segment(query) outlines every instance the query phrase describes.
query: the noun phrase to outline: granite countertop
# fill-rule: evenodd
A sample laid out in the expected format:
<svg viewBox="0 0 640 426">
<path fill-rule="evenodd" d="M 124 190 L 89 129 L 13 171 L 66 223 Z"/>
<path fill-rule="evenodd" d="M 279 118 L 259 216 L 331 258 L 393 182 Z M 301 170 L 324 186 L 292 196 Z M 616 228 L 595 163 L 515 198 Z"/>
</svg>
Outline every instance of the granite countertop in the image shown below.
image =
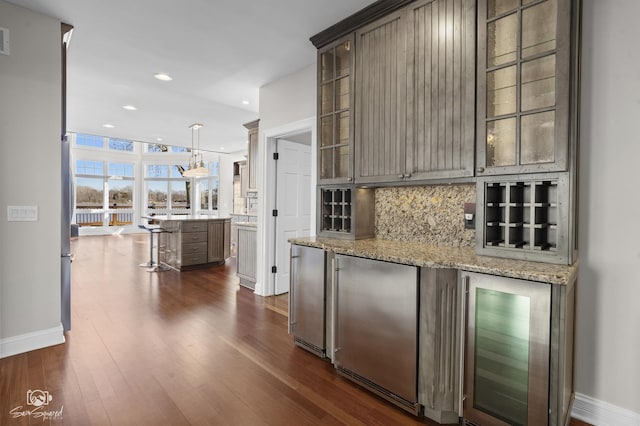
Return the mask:
<svg viewBox="0 0 640 426">
<path fill-rule="evenodd" d="M 143 218 L 152 220 L 165 221 L 175 221 L 198 220 L 220 220 L 231 219 L 228 217 L 219 217 L 207 215 L 188 215 L 175 214 L 171 215 L 156 215 L 150 216 L 152 215 L 143 216 Z"/>
<path fill-rule="evenodd" d="M 566 285 L 572 283 L 577 271 L 578 262 L 570 266 L 536 262 L 507 259 L 476 255 L 474 247 L 454 247 L 434 245 L 414 242 L 407 242 L 377 239 L 352 240 L 341 240 L 317 237 L 307 237 L 289 239 L 292 244 L 319 248 L 336 253 L 423 267 L 444 268 L 453 268 L 471 272 L 475 272 L 553 284 Z"/>
<path fill-rule="evenodd" d="M 257 228 L 257 222 L 235 222 L 234 225 L 239 226 L 246 227 Z"/>
</svg>

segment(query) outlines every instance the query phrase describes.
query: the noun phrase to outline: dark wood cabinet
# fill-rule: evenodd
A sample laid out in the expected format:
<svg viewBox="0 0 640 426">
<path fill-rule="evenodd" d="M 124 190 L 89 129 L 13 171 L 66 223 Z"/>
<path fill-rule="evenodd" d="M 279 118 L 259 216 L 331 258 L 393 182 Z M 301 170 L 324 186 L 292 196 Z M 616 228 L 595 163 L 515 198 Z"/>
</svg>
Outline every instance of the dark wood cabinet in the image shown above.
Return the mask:
<svg viewBox="0 0 640 426">
<path fill-rule="evenodd" d="M 510 1 L 480 0 L 478 4 L 478 64 L 477 169 L 478 175 L 489 175 L 567 171 L 569 166 L 570 150 L 570 96 L 572 77 L 572 43 L 577 35 L 572 39 L 572 4 L 578 3 L 571 0 L 542 0 Z"/>
<path fill-rule="evenodd" d="M 356 87 L 355 156 L 356 183 L 388 182 L 403 178 L 405 172 L 406 104 L 407 87 L 406 76 L 406 10 L 400 10 L 382 19 L 376 21 L 356 31 Z"/>
<path fill-rule="evenodd" d="M 353 89 L 354 83 L 353 72 L 354 52 L 353 35 L 348 35 L 319 50 L 318 55 L 318 132 L 319 136 L 318 175 L 319 181 L 324 184 L 348 183 L 353 181 Z"/>
<path fill-rule="evenodd" d="M 244 124 L 244 126 L 248 131 L 248 145 L 247 168 L 247 191 L 257 191 L 257 172 L 258 150 L 258 141 L 259 119 Z"/>
<path fill-rule="evenodd" d="M 422 0 L 409 4 L 407 14 L 407 110 L 405 179 L 422 181 L 432 179 L 474 176 L 475 120 L 475 21 L 476 9 L 474 0 Z"/>
</svg>

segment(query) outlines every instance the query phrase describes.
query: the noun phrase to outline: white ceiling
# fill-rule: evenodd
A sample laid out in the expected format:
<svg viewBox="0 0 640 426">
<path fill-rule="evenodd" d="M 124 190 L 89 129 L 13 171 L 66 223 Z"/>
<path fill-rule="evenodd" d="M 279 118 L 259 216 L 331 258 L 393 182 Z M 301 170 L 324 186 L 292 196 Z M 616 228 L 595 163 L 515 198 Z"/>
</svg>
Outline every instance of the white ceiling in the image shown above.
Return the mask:
<svg viewBox="0 0 640 426">
<path fill-rule="evenodd" d="M 161 137 L 164 144 L 191 146 L 190 124 L 197 122 L 205 124 L 201 131 L 201 148 L 229 152 L 246 149 L 246 129 L 241 125 L 258 117 L 258 99 L 260 87 L 314 63 L 317 53 L 308 38 L 374 1 L 367 0 L 132 0 L 7 0 L 13 3 L 52 16 L 75 27 L 68 52 L 68 130 L 78 132 L 152 142 Z M 160 71 L 174 77 L 169 83 L 156 80 L 153 76 Z M 135 105 L 139 110 L 129 111 L 123 109 L 123 105 Z M 115 126 L 112 130 L 102 126 L 107 123 Z"/>
</svg>

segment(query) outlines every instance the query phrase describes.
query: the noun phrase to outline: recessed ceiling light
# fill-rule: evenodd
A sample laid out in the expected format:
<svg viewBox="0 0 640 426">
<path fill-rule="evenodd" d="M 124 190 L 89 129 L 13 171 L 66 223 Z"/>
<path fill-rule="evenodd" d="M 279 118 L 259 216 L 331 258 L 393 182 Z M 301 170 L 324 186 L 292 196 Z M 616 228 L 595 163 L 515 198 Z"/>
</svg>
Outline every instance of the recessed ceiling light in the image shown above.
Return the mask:
<svg viewBox="0 0 640 426">
<path fill-rule="evenodd" d="M 111 124 L 104 124 L 103 127 L 108 128 L 114 128 L 115 126 Z"/>
<path fill-rule="evenodd" d="M 157 79 L 163 81 L 171 81 L 172 79 L 173 78 L 164 73 L 157 73 L 153 76 Z"/>
<path fill-rule="evenodd" d="M 247 105 L 249 105 L 249 101 L 245 100 L 244 101 L 243 99 L 242 104 Z"/>
<path fill-rule="evenodd" d="M 220 147 L 220 150 L 225 150 L 225 147 Z"/>
<path fill-rule="evenodd" d="M 132 111 L 138 110 L 136 109 L 138 108 L 132 105 L 126 105 L 121 108 Z"/>
<path fill-rule="evenodd" d="M 159 137 L 157 138 L 156 139 L 157 142 L 162 142 L 163 140 L 163 139 Z"/>
</svg>

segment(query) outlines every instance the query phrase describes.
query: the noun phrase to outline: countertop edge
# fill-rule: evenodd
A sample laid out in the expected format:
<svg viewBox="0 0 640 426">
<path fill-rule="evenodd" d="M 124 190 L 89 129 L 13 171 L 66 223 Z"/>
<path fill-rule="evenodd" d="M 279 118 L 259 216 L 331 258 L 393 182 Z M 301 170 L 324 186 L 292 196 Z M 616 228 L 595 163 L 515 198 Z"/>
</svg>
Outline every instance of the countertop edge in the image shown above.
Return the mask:
<svg viewBox="0 0 640 426">
<path fill-rule="evenodd" d="M 317 239 L 311 237 L 289 239 L 290 243 L 298 245 L 317 248 L 329 251 L 336 254 L 348 255 L 420 267 L 457 269 L 463 271 L 480 273 L 557 285 L 571 285 L 577 276 L 578 260 L 572 265 L 563 265 L 481 256 L 476 256 L 474 248 L 470 247 L 457 248 L 453 247 L 441 247 L 416 243 L 403 243 L 398 241 L 380 240 L 375 239 L 350 241 L 346 240 Z M 350 246 L 358 244 L 358 242 L 373 245 L 407 246 L 413 248 L 423 246 L 426 251 L 430 250 L 443 251 L 447 250 L 460 253 L 459 257 L 472 257 L 474 261 L 454 260 L 455 254 L 448 259 L 434 259 L 424 255 L 419 255 L 407 257 L 395 254 L 390 250 L 380 251 L 376 250 L 370 251 L 358 250 Z M 555 272 L 544 272 L 543 268 L 555 269 Z M 506 266 L 509 262 L 514 266 Z"/>
</svg>

